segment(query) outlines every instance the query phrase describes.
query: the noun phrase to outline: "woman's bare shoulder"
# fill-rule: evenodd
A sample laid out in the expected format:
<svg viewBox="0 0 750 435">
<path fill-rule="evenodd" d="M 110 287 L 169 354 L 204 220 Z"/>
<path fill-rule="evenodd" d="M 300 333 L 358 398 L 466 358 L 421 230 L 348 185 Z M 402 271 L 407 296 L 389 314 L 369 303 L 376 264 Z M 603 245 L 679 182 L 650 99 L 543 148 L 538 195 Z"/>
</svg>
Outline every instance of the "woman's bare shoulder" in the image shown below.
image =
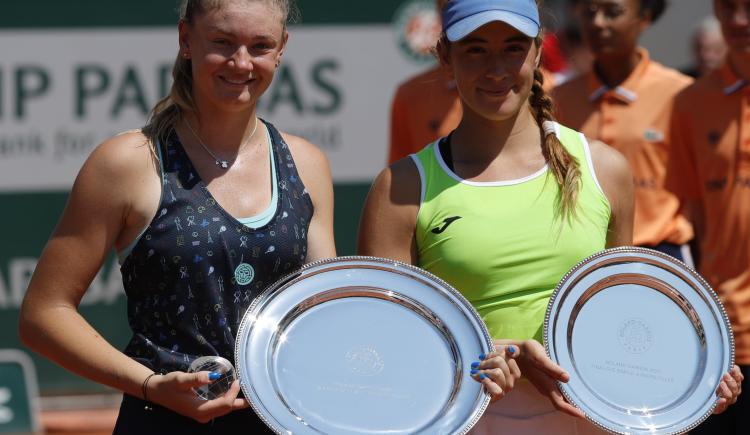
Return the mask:
<svg viewBox="0 0 750 435">
<path fill-rule="evenodd" d="M 616 185 L 624 182 L 627 183 L 632 183 L 632 175 L 630 166 L 624 155 L 612 147 L 598 140 L 589 140 L 589 145 L 594 169 L 600 182 L 610 185 Z"/>
<path fill-rule="evenodd" d="M 84 168 L 94 166 L 94 168 L 109 173 L 113 176 L 127 176 L 145 170 L 153 170 L 154 165 L 158 160 L 157 153 L 150 140 L 138 130 L 132 130 L 112 137 L 104 141 L 94 149 L 84 164 Z"/>
<path fill-rule="evenodd" d="M 83 200 L 88 197 L 93 201 L 100 201 L 106 198 L 106 205 L 116 208 L 120 207 L 127 212 L 138 212 L 143 209 L 150 213 L 150 209 L 156 207 L 153 203 L 158 196 L 160 170 L 157 155 L 149 140 L 140 132 L 127 132 L 110 138 L 98 145 L 89 156 L 79 172 L 73 187 L 73 193 Z"/>
<path fill-rule="evenodd" d="M 324 152 L 314 144 L 303 138 L 285 133 L 281 133 L 284 140 L 288 146 L 293 157 L 296 168 L 303 183 L 310 194 L 316 208 L 321 201 L 327 204 L 329 196 L 332 204 L 333 191 L 331 170 L 329 162 Z"/>
<path fill-rule="evenodd" d="M 328 165 L 328 160 L 324 151 L 314 144 L 304 138 L 290 134 L 281 132 L 282 137 L 289 147 L 297 165 L 313 166 L 323 164 Z"/>
<path fill-rule="evenodd" d="M 379 182 L 391 192 L 391 197 L 398 203 L 412 203 L 418 205 L 420 196 L 421 182 L 420 173 L 416 163 L 410 156 L 406 156 L 390 165 L 381 172 L 376 182 Z"/>
</svg>

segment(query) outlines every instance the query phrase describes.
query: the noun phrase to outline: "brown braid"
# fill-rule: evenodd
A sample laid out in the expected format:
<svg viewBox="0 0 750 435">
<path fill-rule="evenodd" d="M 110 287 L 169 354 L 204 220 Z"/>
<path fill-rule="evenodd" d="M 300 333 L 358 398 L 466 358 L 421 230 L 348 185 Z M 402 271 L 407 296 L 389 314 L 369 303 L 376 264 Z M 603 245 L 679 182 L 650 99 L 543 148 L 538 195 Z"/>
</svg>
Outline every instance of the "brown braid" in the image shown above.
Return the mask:
<svg viewBox="0 0 750 435">
<path fill-rule="evenodd" d="M 546 134 L 542 126 L 545 121 L 554 121 L 553 108 L 553 102 L 543 89 L 543 76 L 541 71 L 538 67 L 534 72 L 534 82 L 529 99 L 532 112 L 539 126 L 543 138 L 542 145 L 542 151 L 549 168 L 557 183 L 560 188 L 560 194 L 558 200 L 558 210 L 561 216 L 568 218 L 575 217 L 575 206 L 581 181 L 581 175 L 579 163 L 576 158 L 571 155 L 559 140 L 555 134 Z"/>
</svg>

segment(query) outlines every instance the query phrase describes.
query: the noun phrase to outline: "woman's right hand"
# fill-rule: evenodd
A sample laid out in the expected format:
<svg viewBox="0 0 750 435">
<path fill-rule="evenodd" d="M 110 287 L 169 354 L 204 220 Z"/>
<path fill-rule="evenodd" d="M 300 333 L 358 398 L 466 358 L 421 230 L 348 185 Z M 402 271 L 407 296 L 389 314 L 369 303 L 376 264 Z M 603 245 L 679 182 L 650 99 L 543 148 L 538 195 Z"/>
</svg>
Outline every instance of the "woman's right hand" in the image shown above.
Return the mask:
<svg viewBox="0 0 750 435">
<path fill-rule="evenodd" d="M 500 344 L 496 343 L 496 351 L 486 355 L 480 355 L 480 360 L 471 364 L 471 374 L 473 378 L 484 385 L 486 391 L 491 395 L 491 404 L 500 399 L 512 390 L 516 382 L 521 375 L 521 371 L 518 366 L 515 359 L 519 357 L 519 350 L 517 346 Z"/>
<path fill-rule="evenodd" d="M 163 406 L 183 415 L 202 423 L 207 423 L 213 419 L 227 414 L 233 411 L 249 407 L 249 403 L 245 399 L 237 397 L 240 391 L 239 381 L 235 380 L 228 391 L 221 397 L 211 400 L 205 400 L 199 397 L 193 389 L 212 383 L 209 377 L 210 371 L 192 373 L 180 372 L 172 372 L 168 374 L 154 376 L 148 381 L 146 395 L 148 400 Z"/>
<path fill-rule="evenodd" d="M 538 341 L 531 339 L 523 342 L 520 346 L 522 350 L 518 362 L 524 375 L 534 386 L 541 394 L 548 398 L 555 408 L 560 411 L 575 417 L 585 418 L 585 414 L 579 409 L 567 402 L 557 385 L 557 381 L 564 382 L 568 382 L 569 376 L 565 370 L 556 364 L 548 357 L 544 348 Z"/>
</svg>

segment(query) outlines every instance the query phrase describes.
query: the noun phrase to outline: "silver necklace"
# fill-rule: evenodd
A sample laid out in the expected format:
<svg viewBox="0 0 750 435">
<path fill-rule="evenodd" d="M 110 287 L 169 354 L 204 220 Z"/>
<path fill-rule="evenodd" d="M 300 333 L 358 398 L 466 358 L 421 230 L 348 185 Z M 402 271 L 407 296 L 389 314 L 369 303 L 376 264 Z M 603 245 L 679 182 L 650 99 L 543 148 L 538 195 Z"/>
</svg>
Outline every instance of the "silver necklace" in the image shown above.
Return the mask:
<svg viewBox="0 0 750 435">
<path fill-rule="evenodd" d="M 222 159 L 218 157 L 206 146 L 198 135 L 193 129 L 190 123 L 186 117 L 185 120 L 186 125 L 198 142 L 207 153 L 215 160 L 215 164 L 220 167 L 224 169 L 228 169 L 230 165 L 229 166 L 229 161 Z M 250 140 L 254 135 L 257 129 L 258 125 L 258 119 L 256 116 L 254 127 L 251 133 L 248 137 L 244 144 L 238 149 L 237 155 L 239 155 L 239 153 Z M 234 157 L 236 161 L 237 156 Z"/>
</svg>

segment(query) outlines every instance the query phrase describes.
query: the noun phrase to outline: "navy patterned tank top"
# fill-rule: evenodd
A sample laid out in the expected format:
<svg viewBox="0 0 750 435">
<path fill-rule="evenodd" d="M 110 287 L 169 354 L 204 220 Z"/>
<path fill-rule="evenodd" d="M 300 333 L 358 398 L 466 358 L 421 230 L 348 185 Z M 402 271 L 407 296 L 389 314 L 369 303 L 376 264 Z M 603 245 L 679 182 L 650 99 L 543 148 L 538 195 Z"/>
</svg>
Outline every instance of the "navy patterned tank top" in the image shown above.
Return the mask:
<svg viewBox="0 0 750 435">
<path fill-rule="evenodd" d="M 278 198 L 275 214 L 268 223 L 256 229 L 244 225 L 222 208 L 212 196 L 194 168 L 174 130 L 166 142 L 159 145 L 162 164 L 162 188 L 160 204 L 156 215 L 124 261 L 121 268 L 128 305 L 128 319 L 133 335 L 124 352 L 156 372 L 186 371 L 194 358 L 210 355 L 221 356 L 234 363 L 234 342 L 240 321 L 252 301 L 265 287 L 304 264 L 306 256 L 306 235 L 313 212 L 312 202 L 298 175 L 290 150 L 277 130 L 269 123 L 264 122 L 269 130 L 273 155 L 277 170 Z"/>
</svg>

